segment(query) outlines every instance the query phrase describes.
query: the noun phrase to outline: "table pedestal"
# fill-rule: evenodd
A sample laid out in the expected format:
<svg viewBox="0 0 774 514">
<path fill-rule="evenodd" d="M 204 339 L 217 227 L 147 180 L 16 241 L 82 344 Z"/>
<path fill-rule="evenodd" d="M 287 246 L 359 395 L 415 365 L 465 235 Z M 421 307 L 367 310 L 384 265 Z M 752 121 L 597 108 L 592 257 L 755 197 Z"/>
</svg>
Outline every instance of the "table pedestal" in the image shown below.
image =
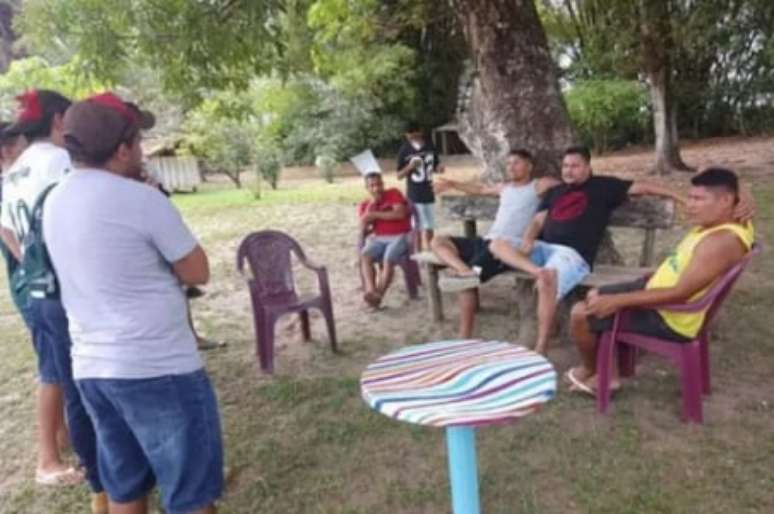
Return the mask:
<svg viewBox="0 0 774 514">
<path fill-rule="evenodd" d="M 453 514 L 480 514 L 477 461 L 475 438 L 475 429 L 471 427 L 457 426 L 446 428 L 449 470 L 453 510 Z"/>
</svg>

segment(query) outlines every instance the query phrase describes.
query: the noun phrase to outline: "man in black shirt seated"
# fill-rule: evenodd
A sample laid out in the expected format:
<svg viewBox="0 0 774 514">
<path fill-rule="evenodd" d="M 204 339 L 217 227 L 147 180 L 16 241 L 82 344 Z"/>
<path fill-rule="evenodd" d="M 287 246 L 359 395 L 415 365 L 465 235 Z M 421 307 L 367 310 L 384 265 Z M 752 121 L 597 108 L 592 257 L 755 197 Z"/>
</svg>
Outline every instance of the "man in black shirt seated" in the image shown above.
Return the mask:
<svg viewBox="0 0 774 514">
<path fill-rule="evenodd" d="M 572 147 L 565 151 L 562 164 L 562 184 L 550 190 L 543 199 L 518 248 L 494 241 L 489 247 L 493 255 L 508 265 L 522 270 L 534 276 L 538 293 L 538 332 L 535 350 L 546 355 L 550 329 L 554 319 L 557 303 L 582 281 L 591 271 L 596 254 L 608 224 L 612 211 L 634 195 L 652 195 L 668 197 L 684 204 L 683 196 L 659 185 L 638 181 L 624 180 L 609 176 L 593 176 L 589 150 L 584 147 Z"/>
</svg>

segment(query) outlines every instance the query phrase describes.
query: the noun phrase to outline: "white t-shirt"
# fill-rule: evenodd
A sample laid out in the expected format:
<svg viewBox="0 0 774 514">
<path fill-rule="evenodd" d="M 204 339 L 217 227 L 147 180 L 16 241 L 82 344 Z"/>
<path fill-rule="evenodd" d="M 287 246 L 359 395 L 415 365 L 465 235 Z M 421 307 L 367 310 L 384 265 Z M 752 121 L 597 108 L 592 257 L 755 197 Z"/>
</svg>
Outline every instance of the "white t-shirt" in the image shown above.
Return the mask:
<svg viewBox="0 0 774 514">
<path fill-rule="evenodd" d="M 0 215 L 0 225 L 13 231 L 20 243 L 30 227 L 30 216 L 34 206 L 42 192 L 51 185 L 61 180 L 71 169 L 71 160 L 66 150 L 47 141 L 40 141 L 32 144 L 19 156 L 9 171 L 4 174 L 3 183 L 3 196 L 2 209 Z"/>
<path fill-rule="evenodd" d="M 517 244 L 536 213 L 540 202 L 540 198 L 537 193 L 537 181 L 533 180 L 528 183 L 520 186 L 510 183 L 503 186 L 501 190 L 499 204 L 494 221 L 485 239 L 507 239 Z"/>
<path fill-rule="evenodd" d="M 202 367 L 194 335 L 188 323 L 186 299 L 181 285 L 170 266 L 196 249 L 197 241 L 169 200 L 155 188 L 105 171 L 90 169 L 75 169 L 48 195 L 43 214 L 43 227 L 49 252 L 60 282 L 63 303 L 68 316 L 72 341 L 73 376 L 77 379 L 91 378 L 136 379 L 194 372 Z"/>
</svg>

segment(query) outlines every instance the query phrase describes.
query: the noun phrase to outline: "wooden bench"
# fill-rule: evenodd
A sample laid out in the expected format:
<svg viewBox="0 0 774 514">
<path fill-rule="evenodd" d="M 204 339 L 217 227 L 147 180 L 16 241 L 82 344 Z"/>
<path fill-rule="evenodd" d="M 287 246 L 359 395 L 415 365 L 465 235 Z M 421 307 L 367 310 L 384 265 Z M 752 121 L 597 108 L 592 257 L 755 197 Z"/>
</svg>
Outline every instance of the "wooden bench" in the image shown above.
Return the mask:
<svg viewBox="0 0 774 514">
<path fill-rule="evenodd" d="M 654 246 L 657 229 L 668 229 L 673 226 L 675 209 L 672 201 L 649 197 L 631 199 L 612 213 L 609 226 L 642 229 L 643 239 L 638 266 L 625 266 L 617 253 L 601 248 L 593 271 L 580 285 L 581 290 L 638 278 L 650 270 L 654 263 Z M 498 198 L 489 196 L 464 196 L 448 195 L 441 198 L 441 207 L 446 217 L 463 222 L 463 232 L 466 237 L 476 237 L 478 220 L 493 220 L 498 206 Z M 533 277 L 523 272 L 512 272 L 515 278 L 516 300 L 520 320 L 519 341 L 529 342 L 534 341 L 536 330 L 536 299 L 533 286 Z M 411 257 L 421 264 L 426 273 L 429 307 L 434 321 L 439 322 L 444 319 L 441 292 L 438 286 L 439 271 L 444 267 L 433 254 L 426 252 Z"/>
</svg>

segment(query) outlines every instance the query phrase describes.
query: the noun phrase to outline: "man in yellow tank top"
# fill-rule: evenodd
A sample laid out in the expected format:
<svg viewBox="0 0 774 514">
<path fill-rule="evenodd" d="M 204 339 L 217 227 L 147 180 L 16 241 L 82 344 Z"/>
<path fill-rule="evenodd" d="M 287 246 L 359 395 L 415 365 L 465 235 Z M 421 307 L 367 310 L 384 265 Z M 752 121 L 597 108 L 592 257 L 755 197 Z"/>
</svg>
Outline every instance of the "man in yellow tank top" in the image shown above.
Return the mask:
<svg viewBox="0 0 774 514">
<path fill-rule="evenodd" d="M 686 206 L 686 213 L 693 227 L 673 251 L 661 264 L 650 278 L 592 289 L 584 300 L 574 305 L 571 315 L 571 334 L 581 355 L 581 364 L 567 372 L 566 377 L 572 390 L 593 393 L 596 386 L 597 339 L 599 334 L 611 328 L 615 312 L 625 308 L 633 310 L 626 330 L 673 341 L 677 344 L 693 340 L 701 328 L 706 312 L 680 313 L 648 308 L 653 305 L 689 302 L 698 298 L 719 278 L 746 255 L 755 240 L 751 222 L 739 211 L 739 189 L 737 176 L 728 169 L 713 167 L 706 169 L 692 178 Z M 612 386 L 617 387 L 619 382 L 615 379 Z"/>
</svg>

